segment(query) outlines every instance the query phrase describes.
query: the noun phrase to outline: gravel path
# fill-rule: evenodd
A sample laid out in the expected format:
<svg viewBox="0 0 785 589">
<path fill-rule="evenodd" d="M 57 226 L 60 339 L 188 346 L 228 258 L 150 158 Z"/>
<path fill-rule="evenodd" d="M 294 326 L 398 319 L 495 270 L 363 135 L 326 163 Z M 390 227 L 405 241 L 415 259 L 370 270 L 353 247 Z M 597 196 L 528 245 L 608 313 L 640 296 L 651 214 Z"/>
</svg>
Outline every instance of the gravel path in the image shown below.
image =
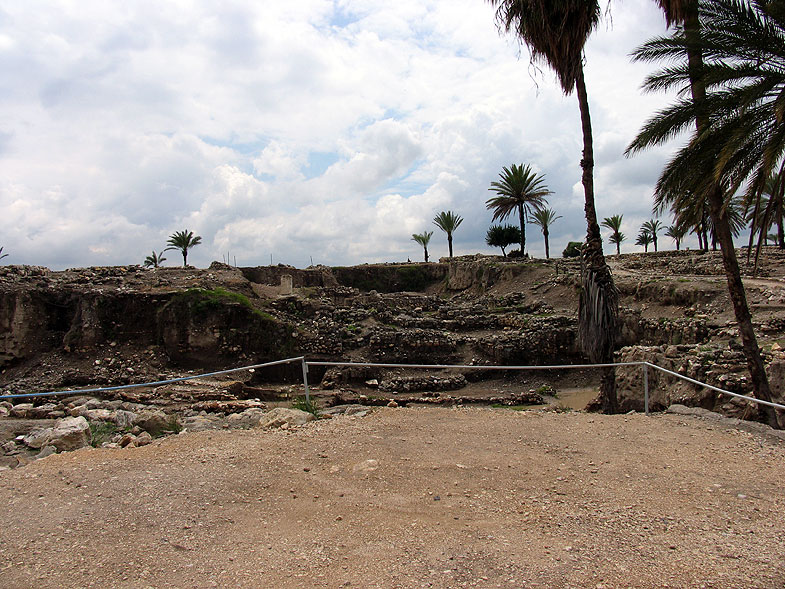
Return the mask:
<svg viewBox="0 0 785 589">
<path fill-rule="evenodd" d="M 220 431 L 180 434 L 140 448 L 122 450 L 88 449 L 49 457 L 17 470 L 0 472 L 0 500 L 6 506 L 0 518 L 0 587 L 596 587 L 785 587 L 785 443 L 690 417 L 531 412 L 492 409 L 384 408 L 364 417 L 341 417 L 286 431 Z"/>
</svg>

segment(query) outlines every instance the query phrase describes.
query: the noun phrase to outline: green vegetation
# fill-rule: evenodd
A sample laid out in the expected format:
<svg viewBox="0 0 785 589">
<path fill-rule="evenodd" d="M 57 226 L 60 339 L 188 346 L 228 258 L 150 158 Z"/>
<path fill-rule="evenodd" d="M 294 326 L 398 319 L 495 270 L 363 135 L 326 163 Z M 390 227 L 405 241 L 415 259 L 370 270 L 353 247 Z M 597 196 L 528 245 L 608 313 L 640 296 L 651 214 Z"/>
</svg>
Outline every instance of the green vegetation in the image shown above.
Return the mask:
<svg viewBox="0 0 785 589">
<path fill-rule="evenodd" d="M 562 254 L 566 258 L 580 257 L 581 251 L 583 246 L 583 242 L 570 241 L 567 245 Z"/>
<path fill-rule="evenodd" d="M 121 430 L 112 422 L 96 422 L 98 421 L 89 423 L 91 438 L 90 444 L 94 447 L 99 447 L 106 442 L 110 442 L 113 437 L 119 433 L 124 433 L 130 430 L 128 428 Z"/>
<path fill-rule="evenodd" d="M 183 257 L 183 266 L 187 266 L 187 258 L 188 250 L 201 243 L 201 236 L 194 236 L 193 232 L 186 230 L 176 232 L 169 237 L 167 244 L 171 247 L 167 247 L 164 251 L 171 250 L 179 250 Z"/>
<path fill-rule="evenodd" d="M 609 239 L 610 242 L 616 245 L 617 256 L 620 255 L 620 244 L 627 238 L 621 231 L 623 215 L 612 215 L 614 216 L 604 218 L 601 225 L 611 230 L 612 233 Z"/>
<path fill-rule="evenodd" d="M 492 247 L 499 247 L 502 251 L 503 257 L 508 257 L 504 249 L 512 244 L 517 243 L 521 241 L 521 233 L 519 228 L 509 224 L 504 226 L 500 225 L 492 225 L 488 230 L 486 236 L 486 244 Z"/>
<path fill-rule="evenodd" d="M 449 257 L 453 258 L 453 240 L 452 235 L 455 230 L 459 227 L 463 220 L 460 216 L 450 211 L 442 211 L 434 217 L 433 222 L 440 229 L 447 234 Z"/>
<path fill-rule="evenodd" d="M 423 247 L 424 251 L 424 261 L 427 263 L 429 260 L 428 250 L 427 247 L 430 240 L 433 234 L 434 233 L 425 231 L 421 234 L 413 234 L 412 239 Z"/>
<path fill-rule="evenodd" d="M 549 228 L 558 219 L 563 218 L 559 215 L 556 215 L 552 209 L 543 208 L 543 209 L 534 212 L 532 216 L 532 222 L 540 227 L 544 236 L 546 259 L 550 259 L 549 250 Z"/>
<path fill-rule="evenodd" d="M 520 226 L 520 251 L 525 253 L 525 223 L 529 215 L 544 208 L 547 203 L 546 196 L 553 193 L 545 186 L 543 174 L 538 175 L 534 173 L 529 165 L 520 165 L 512 164 L 510 168 L 504 167 L 501 173 L 499 182 L 492 182 L 490 190 L 496 192 L 497 196 L 486 200 L 486 208 L 495 210 L 491 221 L 504 220 L 517 210 Z"/>
<path fill-rule="evenodd" d="M 152 250 L 152 254 L 147 256 L 144 261 L 143 266 L 147 268 L 151 267 L 158 268 L 162 262 L 167 259 L 163 256 L 163 252 L 156 254 L 155 250 Z"/>
<path fill-rule="evenodd" d="M 312 414 L 318 419 L 320 416 L 320 411 L 317 403 L 313 397 L 307 400 L 305 396 L 302 396 L 292 401 L 292 408 L 307 412 Z"/>
<path fill-rule="evenodd" d="M 241 305 L 256 315 L 267 320 L 275 320 L 273 316 L 255 308 L 247 297 L 239 293 L 229 291 L 218 287 L 210 290 L 206 289 L 193 288 L 177 294 L 172 297 L 172 302 L 181 302 L 186 304 L 192 308 L 196 313 L 203 313 L 211 310 L 215 310 L 219 309 L 227 304 L 234 303 Z"/>
</svg>

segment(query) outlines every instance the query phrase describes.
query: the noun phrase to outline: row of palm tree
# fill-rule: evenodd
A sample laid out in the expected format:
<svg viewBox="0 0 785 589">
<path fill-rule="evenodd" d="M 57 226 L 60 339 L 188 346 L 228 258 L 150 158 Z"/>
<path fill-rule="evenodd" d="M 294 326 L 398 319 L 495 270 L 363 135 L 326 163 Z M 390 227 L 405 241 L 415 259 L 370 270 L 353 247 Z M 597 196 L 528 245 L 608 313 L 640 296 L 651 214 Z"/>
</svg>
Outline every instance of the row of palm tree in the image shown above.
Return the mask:
<svg viewBox="0 0 785 589">
<path fill-rule="evenodd" d="M 187 266 L 187 259 L 188 251 L 201 243 L 201 236 L 196 235 L 191 231 L 185 229 L 181 231 L 177 231 L 171 235 L 167 241 L 168 246 L 158 254 L 153 249 L 151 254 L 146 257 L 143 263 L 144 267 L 158 268 L 166 258 L 162 256 L 164 252 L 170 250 L 179 250 L 183 258 L 183 266 Z"/>
</svg>

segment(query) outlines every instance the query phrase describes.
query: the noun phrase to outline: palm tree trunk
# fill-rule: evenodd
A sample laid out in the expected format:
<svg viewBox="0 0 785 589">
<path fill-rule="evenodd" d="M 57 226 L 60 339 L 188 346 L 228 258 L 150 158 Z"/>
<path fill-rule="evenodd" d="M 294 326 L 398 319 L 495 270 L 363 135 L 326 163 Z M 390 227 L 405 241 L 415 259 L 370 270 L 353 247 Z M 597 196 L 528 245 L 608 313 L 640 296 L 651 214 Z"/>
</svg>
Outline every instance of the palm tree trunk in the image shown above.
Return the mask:
<svg viewBox="0 0 785 589">
<path fill-rule="evenodd" d="M 595 207 L 593 173 L 594 164 L 591 120 L 583 70 L 582 66 L 576 77 L 576 92 L 579 104 L 583 135 L 582 180 L 585 196 L 585 213 L 587 224 L 586 244 L 582 253 L 582 284 L 579 307 L 579 339 L 582 349 L 592 363 L 609 363 L 613 361 L 614 339 L 617 328 L 618 308 L 618 293 L 603 254 L 601 236 Z M 604 413 L 618 413 L 618 407 L 614 367 L 604 368 L 600 386 L 601 408 Z"/>
<path fill-rule="evenodd" d="M 549 259 L 549 232 L 546 228 L 543 232 L 545 244 L 545 247 L 546 259 Z"/>
<path fill-rule="evenodd" d="M 427 246 L 424 246 L 424 260 L 427 264 L 428 260 L 428 253 Z"/>
<path fill-rule="evenodd" d="M 449 257 L 451 258 L 453 257 L 453 253 L 452 236 L 448 231 L 447 235 L 448 241 L 448 245 Z"/>
<path fill-rule="evenodd" d="M 525 245 L 526 241 L 525 230 L 525 222 L 523 205 L 519 205 L 519 219 L 521 231 L 521 247 L 520 251 L 522 256 L 526 255 L 525 254 Z"/>
<path fill-rule="evenodd" d="M 185 268 L 187 265 L 187 250 L 183 250 L 182 254 L 183 256 L 183 264 Z"/>
<path fill-rule="evenodd" d="M 616 246 L 617 252 L 617 256 L 620 256 L 620 243 L 617 239 Z"/>
<path fill-rule="evenodd" d="M 744 353 L 756 398 L 771 402 L 771 391 L 760 351 L 755 334 L 737 259 L 728 217 L 723 211 L 725 198 L 724 189 L 716 182 L 707 195 L 709 210 L 714 226 L 713 240 L 719 241 L 731 299 L 738 325 Z M 703 67 L 703 56 L 700 47 L 700 29 L 698 0 L 690 0 L 685 7 L 685 19 L 684 28 L 687 41 L 688 63 L 692 98 L 696 109 L 696 129 L 699 134 L 709 126 L 710 122 L 705 106 L 706 91 L 704 83 L 701 79 Z M 760 406 L 760 411 L 769 425 L 776 428 L 780 427 L 776 411 L 772 407 Z"/>
</svg>

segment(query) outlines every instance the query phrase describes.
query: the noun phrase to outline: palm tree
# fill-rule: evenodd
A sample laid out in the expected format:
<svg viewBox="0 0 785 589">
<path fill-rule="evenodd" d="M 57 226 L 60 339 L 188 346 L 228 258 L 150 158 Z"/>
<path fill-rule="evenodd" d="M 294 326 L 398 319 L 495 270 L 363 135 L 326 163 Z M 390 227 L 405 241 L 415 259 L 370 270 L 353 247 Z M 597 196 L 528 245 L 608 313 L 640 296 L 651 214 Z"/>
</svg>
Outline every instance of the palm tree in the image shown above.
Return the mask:
<svg viewBox="0 0 785 589">
<path fill-rule="evenodd" d="M 447 234 L 448 243 L 449 257 L 453 257 L 452 235 L 453 233 L 463 221 L 462 217 L 449 211 L 442 212 L 436 215 L 433 221 L 435 225 Z"/>
<path fill-rule="evenodd" d="M 653 237 L 650 231 L 643 226 L 640 231 L 636 240 L 636 245 L 644 246 L 645 253 L 649 252 L 648 251 L 648 246 L 653 242 Z"/>
<path fill-rule="evenodd" d="M 7 253 L 2 253 L 4 248 L 4 246 L 2 247 L 0 247 L 0 255 L 0 259 L 4 259 L 2 258 L 8 257 L 9 254 Z"/>
<path fill-rule="evenodd" d="M 532 216 L 532 222 L 537 225 L 540 226 L 544 237 L 546 258 L 549 259 L 549 228 L 554 222 L 562 217 L 556 215 L 552 209 L 541 209 L 534 212 Z"/>
<path fill-rule="evenodd" d="M 172 250 L 179 250 L 182 254 L 184 268 L 187 264 L 187 258 L 188 250 L 201 243 L 201 236 L 194 236 L 193 232 L 186 230 L 176 232 L 170 236 L 167 242 L 170 245 L 163 251 Z"/>
<path fill-rule="evenodd" d="M 674 225 L 667 227 L 665 233 L 666 236 L 671 238 L 675 241 L 676 249 L 679 252 L 681 242 L 685 237 L 688 230 L 686 226 L 682 225 L 674 224 Z"/>
<path fill-rule="evenodd" d="M 552 192 L 544 185 L 544 176 L 535 174 L 528 165 L 518 165 L 512 164 L 510 168 L 503 167 L 503 171 L 500 175 L 501 182 L 492 182 L 490 190 L 496 192 L 497 196 L 487 200 L 486 209 L 494 209 L 493 221 L 506 219 L 514 211 L 518 212 L 520 227 L 520 233 L 521 255 L 525 254 L 525 223 L 529 214 L 543 209 L 547 203 L 546 196 Z"/>
<path fill-rule="evenodd" d="M 594 162 L 591 120 L 584 76 L 584 47 L 589 36 L 599 23 L 601 10 L 598 0 L 489 0 L 497 9 L 496 15 L 499 25 L 508 32 L 512 31 L 529 47 L 532 61 L 545 63 L 553 69 L 565 94 L 576 92 L 580 111 L 583 135 L 583 150 L 581 162 L 587 227 L 586 244 L 582 252 L 582 270 L 579 309 L 579 339 L 584 352 L 592 362 L 612 362 L 618 316 L 618 292 L 603 254 L 601 237 L 595 206 L 593 170 Z M 608 414 L 618 411 L 615 387 L 615 373 L 612 368 L 604 371 L 601 384 L 602 410 Z"/>
<path fill-rule="evenodd" d="M 654 246 L 654 251 L 657 252 L 658 250 L 658 232 L 663 228 L 662 224 L 659 220 L 651 219 L 651 220 L 644 222 L 642 227 L 649 233 L 651 237 L 651 241 Z"/>
<path fill-rule="evenodd" d="M 777 234 L 773 240 L 781 248 L 785 248 L 785 233 L 783 225 L 783 204 L 785 189 L 785 173 L 781 172 L 769 176 L 758 198 L 747 198 L 745 205 L 747 209 L 746 219 L 751 222 L 751 227 L 748 252 L 748 261 L 755 234 L 759 234 L 758 245 L 756 252 L 756 267 L 760 250 L 761 237 L 768 243 L 768 231 L 775 223 L 777 227 Z"/>
<path fill-rule="evenodd" d="M 428 251 L 427 247 L 433 233 L 432 231 L 430 232 L 425 231 L 421 234 L 413 234 L 412 239 L 422 246 L 424 250 L 424 261 L 428 263 L 429 259 Z"/>
<path fill-rule="evenodd" d="M 621 231 L 623 215 L 612 215 L 614 216 L 604 218 L 601 225 L 611 230 L 612 232 L 609 241 L 616 245 L 617 256 L 620 256 L 620 244 L 627 238 Z"/>
<path fill-rule="evenodd" d="M 158 268 L 162 262 L 166 260 L 163 256 L 163 251 L 159 255 L 152 249 L 152 254 L 147 256 L 143 262 L 143 266 L 147 268 L 151 267 Z"/>
<path fill-rule="evenodd" d="M 509 224 L 504 226 L 500 225 L 494 225 L 489 228 L 486 235 L 486 242 L 488 246 L 501 248 L 504 257 L 506 258 L 505 248 L 510 245 L 520 241 L 521 236 L 519 228 Z"/>
<path fill-rule="evenodd" d="M 785 85 L 782 10 L 780 2 L 721 0 L 703 3 L 697 0 L 659 0 L 668 21 L 681 26 L 670 37 L 651 40 L 633 54 L 636 60 L 668 60 L 667 67 L 647 79 L 645 87 L 652 90 L 675 88 L 690 91 L 687 98 L 682 91 L 680 100 L 648 121 L 627 151 L 631 153 L 665 141 L 694 123 L 695 131 L 690 140 L 667 165 L 658 182 L 657 191 L 667 197 L 689 189 L 700 199 L 706 201 L 714 227 L 714 234 L 721 248 L 728 286 L 755 394 L 761 400 L 771 400 L 771 391 L 754 330 L 733 242 L 731 222 L 726 212 L 727 198 L 748 180 L 749 194 L 759 194 L 766 178 L 781 160 L 785 141 L 785 121 L 781 115 L 781 98 Z M 777 427 L 780 423 L 773 408 L 763 406 L 761 410 L 770 425 Z"/>
</svg>

